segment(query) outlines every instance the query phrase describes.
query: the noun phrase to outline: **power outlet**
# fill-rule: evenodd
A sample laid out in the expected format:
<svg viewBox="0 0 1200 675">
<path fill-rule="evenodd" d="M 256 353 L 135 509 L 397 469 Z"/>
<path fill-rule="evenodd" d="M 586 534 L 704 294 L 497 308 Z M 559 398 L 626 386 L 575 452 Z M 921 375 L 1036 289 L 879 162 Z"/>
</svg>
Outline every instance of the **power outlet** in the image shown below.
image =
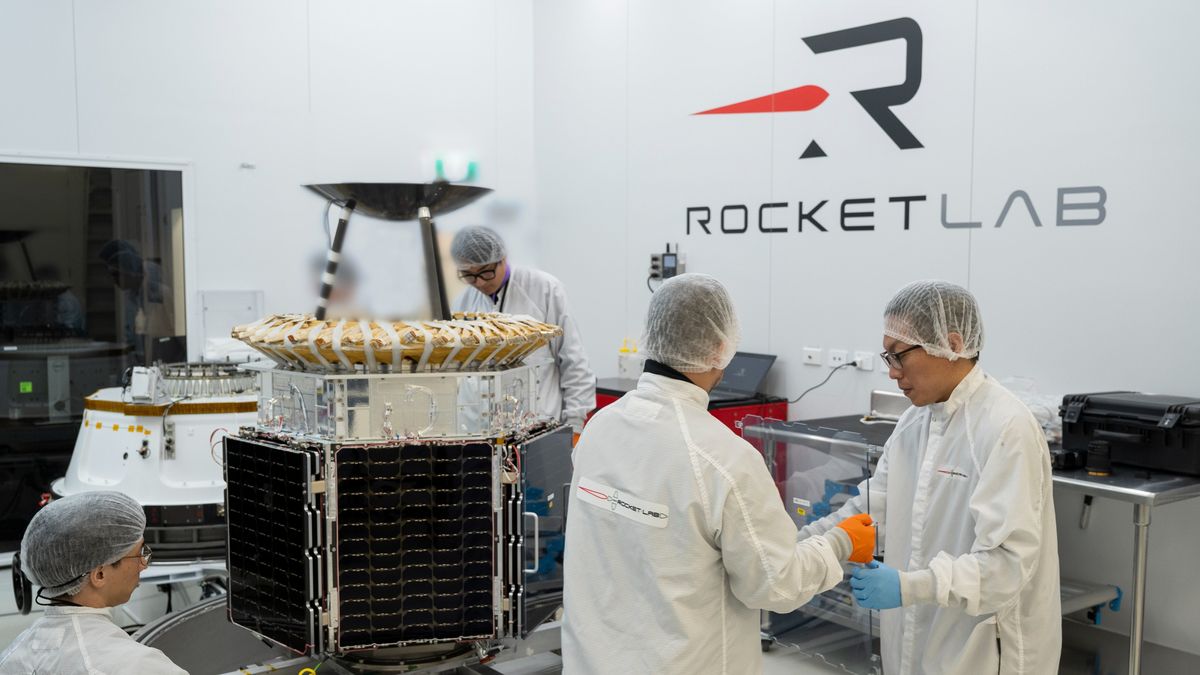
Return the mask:
<svg viewBox="0 0 1200 675">
<path fill-rule="evenodd" d="M 874 359 L 875 355 L 871 352 L 865 351 L 856 351 L 854 357 L 856 362 L 856 366 L 859 370 L 868 371 L 874 370 Z"/>
<path fill-rule="evenodd" d="M 820 366 L 822 363 L 823 350 L 818 347 L 805 347 L 803 350 L 803 361 L 804 365 L 813 366 Z"/>
<path fill-rule="evenodd" d="M 827 366 L 835 368 L 843 365 L 847 362 L 848 354 L 847 350 L 839 350 L 831 349 L 828 353 Z"/>
</svg>

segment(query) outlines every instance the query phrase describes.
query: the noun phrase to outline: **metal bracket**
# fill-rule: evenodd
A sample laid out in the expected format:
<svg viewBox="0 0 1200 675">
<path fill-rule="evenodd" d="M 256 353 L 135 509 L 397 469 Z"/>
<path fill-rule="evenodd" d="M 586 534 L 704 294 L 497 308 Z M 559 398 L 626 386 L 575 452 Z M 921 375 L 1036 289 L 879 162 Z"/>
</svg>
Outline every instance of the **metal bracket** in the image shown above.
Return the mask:
<svg viewBox="0 0 1200 675">
<path fill-rule="evenodd" d="M 166 421 L 164 418 L 163 431 L 164 436 L 163 443 L 163 456 L 164 460 L 175 460 L 175 426 L 174 422 Z"/>
<path fill-rule="evenodd" d="M 534 554 L 534 560 L 532 568 L 525 568 L 524 573 L 537 573 L 540 566 L 540 520 L 538 514 L 530 511 L 526 511 L 522 514 L 526 517 L 532 517 L 534 522 L 533 536 L 534 542 L 533 546 Z"/>
<path fill-rule="evenodd" d="M 1063 418 L 1066 423 L 1075 423 L 1079 421 L 1086 404 L 1086 400 L 1076 400 L 1069 403 Z"/>
</svg>

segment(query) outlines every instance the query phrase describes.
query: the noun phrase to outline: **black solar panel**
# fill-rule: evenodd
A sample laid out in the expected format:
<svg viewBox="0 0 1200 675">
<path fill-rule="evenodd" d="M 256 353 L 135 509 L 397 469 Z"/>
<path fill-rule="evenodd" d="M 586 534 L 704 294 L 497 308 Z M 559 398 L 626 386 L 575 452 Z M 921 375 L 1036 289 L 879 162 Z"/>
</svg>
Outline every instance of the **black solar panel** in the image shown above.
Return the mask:
<svg viewBox="0 0 1200 675">
<path fill-rule="evenodd" d="M 493 612 L 493 531 L 491 446 L 484 443 L 430 444 L 340 449 L 336 455 L 338 503 L 338 582 L 340 590 L 340 649 L 355 649 L 425 642 L 491 638 L 496 634 Z"/>
<path fill-rule="evenodd" d="M 298 652 L 320 649 L 318 624 L 319 608 L 317 604 L 319 572 L 317 548 L 320 541 L 319 518 L 309 496 L 309 485 L 316 472 L 318 459 L 316 451 L 295 450 L 269 442 L 254 442 L 234 437 L 225 437 L 228 523 L 228 566 L 230 577 L 229 609 L 231 620 Z"/>
</svg>

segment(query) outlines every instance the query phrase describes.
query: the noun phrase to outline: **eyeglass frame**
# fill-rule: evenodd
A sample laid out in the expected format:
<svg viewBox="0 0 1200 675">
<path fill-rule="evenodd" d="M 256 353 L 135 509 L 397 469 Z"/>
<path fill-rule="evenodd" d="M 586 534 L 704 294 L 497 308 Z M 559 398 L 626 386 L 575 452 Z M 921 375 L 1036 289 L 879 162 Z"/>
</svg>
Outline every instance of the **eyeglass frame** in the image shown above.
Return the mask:
<svg viewBox="0 0 1200 675">
<path fill-rule="evenodd" d="M 458 278 L 468 284 L 473 285 L 477 280 L 490 281 L 495 279 L 498 269 L 499 262 L 491 263 L 491 268 L 477 273 L 468 272 L 460 269 L 457 273 Z"/>
<path fill-rule="evenodd" d="M 132 558 L 140 558 L 144 566 L 149 566 L 154 552 L 148 543 L 143 543 L 138 554 L 127 556 L 123 556 L 117 560 L 122 560 Z"/>
<path fill-rule="evenodd" d="M 907 353 L 922 347 L 922 345 L 914 345 L 899 352 L 883 351 L 879 355 L 886 366 L 899 370 L 903 369 L 902 356 Z"/>
</svg>

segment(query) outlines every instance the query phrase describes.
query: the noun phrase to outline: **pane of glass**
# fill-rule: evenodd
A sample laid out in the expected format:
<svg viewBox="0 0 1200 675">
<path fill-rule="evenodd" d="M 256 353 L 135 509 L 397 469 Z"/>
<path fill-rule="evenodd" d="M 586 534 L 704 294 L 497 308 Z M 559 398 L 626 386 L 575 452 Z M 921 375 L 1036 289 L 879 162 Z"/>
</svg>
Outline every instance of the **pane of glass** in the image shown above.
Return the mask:
<svg viewBox="0 0 1200 675">
<path fill-rule="evenodd" d="M 797 421 L 790 422 L 750 416 L 742 420 L 741 435 L 763 454 L 787 511 L 798 529 L 836 512 L 848 499 L 859 494 L 861 484 L 873 468 L 880 451 L 861 434 Z M 869 675 L 879 672 L 878 614 L 858 606 L 852 597 L 848 581 L 844 581 L 798 610 L 788 614 L 764 613 L 762 619 L 764 637 L 818 658 L 847 672 Z"/>
<path fill-rule="evenodd" d="M 0 435 L 18 463 L 29 467 L 16 470 L 2 491 L 13 497 L 0 515 L 0 550 L 10 550 L 51 480 L 64 474 L 83 413 L 83 399 L 101 389 L 119 386 L 129 366 L 186 361 L 183 252 L 182 176 L 181 172 L 89 167 L 0 163 Z"/>
</svg>

